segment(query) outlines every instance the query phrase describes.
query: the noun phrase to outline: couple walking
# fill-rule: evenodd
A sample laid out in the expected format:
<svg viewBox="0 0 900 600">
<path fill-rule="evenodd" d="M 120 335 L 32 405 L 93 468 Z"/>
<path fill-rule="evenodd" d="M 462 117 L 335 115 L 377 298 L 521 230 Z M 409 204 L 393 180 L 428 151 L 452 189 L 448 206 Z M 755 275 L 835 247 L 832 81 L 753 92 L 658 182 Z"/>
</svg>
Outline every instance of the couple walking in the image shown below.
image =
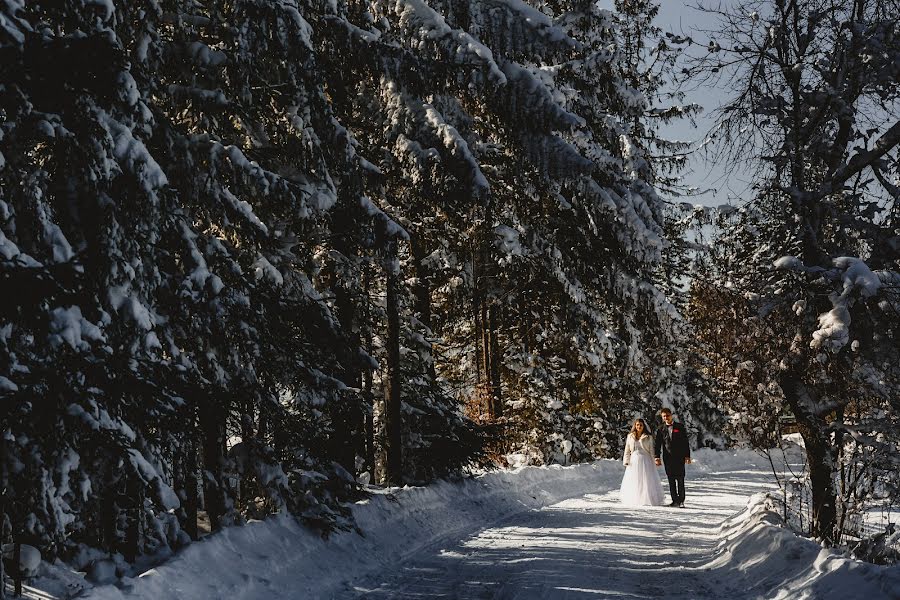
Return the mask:
<svg viewBox="0 0 900 600">
<path fill-rule="evenodd" d="M 620 491 L 620 499 L 622 503 L 630 505 L 663 505 L 663 495 L 656 467 L 662 464 L 665 468 L 669 483 L 671 500 L 670 506 L 684 507 L 685 493 L 684 485 L 685 473 L 685 465 L 691 463 L 689 442 L 686 432 L 681 424 L 674 421 L 671 410 L 664 408 L 659 412 L 664 424 L 655 438 L 643 418 L 635 420 L 632 428 L 626 440 L 623 462 L 626 468 Z"/>
</svg>

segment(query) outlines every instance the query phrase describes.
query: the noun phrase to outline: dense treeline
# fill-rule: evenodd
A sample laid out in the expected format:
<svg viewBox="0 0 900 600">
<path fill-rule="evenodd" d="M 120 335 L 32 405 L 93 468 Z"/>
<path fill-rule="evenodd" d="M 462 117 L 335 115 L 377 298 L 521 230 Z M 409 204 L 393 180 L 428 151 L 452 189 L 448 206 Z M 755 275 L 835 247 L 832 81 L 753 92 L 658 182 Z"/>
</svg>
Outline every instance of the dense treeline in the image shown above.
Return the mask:
<svg viewBox="0 0 900 600">
<path fill-rule="evenodd" d="M 456 473 L 485 454 L 522 453 L 534 462 L 567 461 L 617 452 L 622 427 L 634 410 L 658 401 L 654 391 L 682 389 L 686 376 L 666 351 L 678 312 L 657 286 L 666 272 L 664 207 L 653 186 L 670 178 L 677 146 L 660 141 L 652 121 L 680 115 L 687 109 L 653 107 L 661 82 L 647 57 L 672 57 L 657 31 L 646 28 L 656 11 L 651 2 L 619 2 L 615 13 L 580 0 L 555 1 L 535 7 L 518 0 L 463 2 L 299 2 L 294 0 L 62 2 L 2 0 L 0 8 L 0 389 L 4 538 L 38 545 L 46 555 L 88 561 L 91 547 L 127 558 L 164 553 L 199 536 L 198 517 L 205 513 L 213 527 L 286 509 L 325 529 L 344 524 L 340 501 L 354 496 L 358 479 L 400 484 Z"/>
</svg>

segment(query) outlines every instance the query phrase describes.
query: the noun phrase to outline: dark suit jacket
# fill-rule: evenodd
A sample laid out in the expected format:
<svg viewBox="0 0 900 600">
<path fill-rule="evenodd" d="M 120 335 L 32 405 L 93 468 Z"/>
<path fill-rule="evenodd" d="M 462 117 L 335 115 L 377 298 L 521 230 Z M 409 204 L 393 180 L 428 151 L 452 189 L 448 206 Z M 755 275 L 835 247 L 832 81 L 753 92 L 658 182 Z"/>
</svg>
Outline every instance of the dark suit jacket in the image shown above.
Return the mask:
<svg viewBox="0 0 900 600">
<path fill-rule="evenodd" d="M 671 470 L 680 471 L 684 471 L 684 459 L 690 457 L 690 449 L 689 440 L 685 429 L 681 423 L 677 422 L 673 422 L 672 432 L 670 436 L 667 426 L 663 425 L 658 431 L 655 437 L 655 443 L 654 452 L 655 458 L 662 458 L 667 474 Z"/>
</svg>

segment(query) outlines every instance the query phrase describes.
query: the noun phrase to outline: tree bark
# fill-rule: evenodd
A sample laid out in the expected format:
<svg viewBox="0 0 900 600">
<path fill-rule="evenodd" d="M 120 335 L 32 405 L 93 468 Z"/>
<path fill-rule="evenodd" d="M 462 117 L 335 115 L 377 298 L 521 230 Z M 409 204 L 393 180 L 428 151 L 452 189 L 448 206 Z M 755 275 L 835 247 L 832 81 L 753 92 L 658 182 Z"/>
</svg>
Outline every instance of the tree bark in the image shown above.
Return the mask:
<svg viewBox="0 0 900 600">
<path fill-rule="evenodd" d="M 6 507 L 6 493 L 0 494 L 0 550 L 2 550 L 2 544 L 7 540 L 6 529 L 7 518 Z M 7 490 L 7 474 L 6 463 L 7 453 L 5 440 L 0 440 L 0 474 L 0 489 Z M 6 575 L 4 568 L 5 563 L 0 555 L 0 600 L 5 599 Z"/>
<path fill-rule="evenodd" d="M 207 397 L 205 402 L 201 406 L 199 413 L 199 420 L 202 439 L 204 475 L 203 479 L 204 503 L 212 530 L 219 530 L 222 525 L 222 518 L 226 514 L 227 504 L 227 494 L 224 477 L 226 422 L 225 416 L 227 412 L 225 407 L 217 405 L 215 399 Z"/>
<path fill-rule="evenodd" d="M 21 569 L 21 543 L 17 541 L 14 543 L 13 564 L 14 572 L 13 570 L 14 584 L 14 593 L 17 597 L 21 597 L 23 590 L 23 579 Z M 0 582 L 4 586 L 5 588 L 5 582 Z"/>
<path fill-rule="evenodd" d="M 346 398 L 345 406 L 338 409 L 340 413 L 336 419 L 333 444 L 335 460 L 351 473 L 356 474 L 356 456 L 365 452 L 360 443 L 364 427 L 365 419 L 358 400 L 354 395 Z M 335 289 L 337 312 L 341 325 L 356 353 L 360 347 L 356 321 L 356 309 L 355 304 L 348 290 L 340 286 Z M 361 385 L 361 372 L 358 361 L 346 365 L 346 380 L 352 388 L 359 389 Z"/>
<path fill-rule="evenodd" d="M 134 564 L 140 553 L 142 534 L 142 524 L 144 497 L 144 484 L 138 477 L 136 473 L 127 472 L 125 483 L 127 509 L 125 510 L 126 528 L 122 554 L 129 563 Z"/>
<path fill-rule="evenodd" d="M 482 355 L 481 356 L 481 363 L 479 383 L 483 392 L 483 400 L 485 403 L 489 419 L 493 420 L 497 417 L 494 413 L 494 405 L 492 400 L 491 387 L 491 374 L 492 370 L 491 363 L 491 351 L 489 317 L 489 313 L 486 300 L 482 297 L 479 302 L 479 321 L 480 327 L 479 336 Z"/>
<path fill-rule="evenodd" d="M 500 419 L 503 415 L 503 411 L 501 387 L 500 365 L 501 361 L 497 330 L 498 324 L 498 318 L 497 316 L 498 308 L 496 304 L 492 304 L 488 310 L 488 333 L 490 364 L 489 376 L 490 378 L 490 400 L 492 407 L 491 413 L 494 419 Z"/>
<path fill-rule="evenodd" d="M 425 266 L 424 261 L 427 256 L 427 251 L 418 235 L 412 235 L 410 245 L 413 258 L 413 266 L 415 270 L 415 283 L 413 287 L 414 301 L 414 311 L 419 321 L 425 328 L 426 339 L 431 337 L 432 331 L 431 289 L 430 285 L 431 271 Z M 428 353 L 428 359 L 426 370 L 428 376 L 432 382 L 436 379 L 436 373 L 435 366 L 429 342 Z"/>
<path fill-rule="evenodd" d="M 181 526 L 191 539 L 195 541 L 199 539 L 198 521 L 199 499 L 197 472 L 197 457 L 193 439 L 189 439 L 181 451 L 180 464 L 181 481 L 179 487 L 184 491 L 184 500 L 182 506 L 182 521 Z M 193 436 L 193 426 L 188 434 Z"/>
<path fill-rule="evenodd" d="M 811 410 L 813 403 L 809 390 L 796 374 L 786 373 L 780 379 L 780 385 L 786 400 L 797 420 L 806 451 L 810 475 L 812 498 L 812 535 L 829 545 L 833 545 L 835 538 L 836 510 L 837 496 L 834 485 L 834 449 L 825 419 Z"/>
<path fill-rule="evenodd" d="M 386 470 L 386 482 L 398 486 L 402 480 L 402 439 L 401 416 L 400 359 L 399 283 L 399 265 L 397 259 L 397 241 L 391 239 L 388 243 L 384 264 L 386 274 L 387 288 L 386 308 L 387 312 L 387 371 L 385 396 Z"/>
<path fill-rule="evenodd" d="M 364 399 L 366 403 L 365 426 L 365 455 L 366 466 L 374 481 L 376 465 L 375 425 L 374 421 L 375 403 L 373 389 L 373 369 L 367 365 L 362 374 L 363 378 L 362 386 Z M 370 270 L 366 268 L 363 274 L 363 293 L 366 300 L 364 305 L 365 309 L 364 318 L 366 323 L 370 324 L 365 330 L 365 350 L 371 357 L 373 345 L 371 325 L 373 320 L 369 309 L 370 277 Z"/>
</svg>

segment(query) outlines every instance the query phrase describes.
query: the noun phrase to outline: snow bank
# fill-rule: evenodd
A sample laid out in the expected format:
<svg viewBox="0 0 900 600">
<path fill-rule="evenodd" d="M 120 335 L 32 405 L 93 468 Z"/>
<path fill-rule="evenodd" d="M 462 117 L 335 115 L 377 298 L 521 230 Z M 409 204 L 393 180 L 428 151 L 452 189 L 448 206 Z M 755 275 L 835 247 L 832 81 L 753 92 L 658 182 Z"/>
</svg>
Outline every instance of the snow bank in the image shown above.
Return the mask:
<svg viewBox="0 0 900 600">
<path fill-rule="evenodd" d="M 744 580 L 746 598 L 841 600 L 849 598 L 883 598 L 900 599 L 900 565 L 885 567 L 847 558 L 834 550 L 821 547 L 812 540 L 798 536 L 784 528 L 771 500 L 764 494 L 757 494 L 751 498 L 745 511 L 725 522 L 722 527 L 722 540 L 715 558 L 705 568 L 720 572 L 724 581 Z"/>
<path fill-rule="evenodd" d="M 118 586 L 108 585 L 94 588 L 86 596 L 93 599 L 224 598 L 263 598 L 287 584 L 297 598 L 329 597 L 345 583 L 373 571 L 387 569 L 429 545 L 479 529 L 513 515 L 589 493 L 612 490 L 620 484 L 623 471 L 619 460 L 606 460 L 571 466 L 529 467 L 493 472 L 459 482 L 438 482 L 426 487 L 374 490 L 372 497 L 355 504 L 354 514 L 362 534 L 351 532 L 334 533 L 326 542 L 288 516 L 278 516 L 241 527 L 232 527 L 185 548 L 175 559 L 134 579 L 125 578 Z"/>
<path fill-rule="evenodd" d="M 116 585 L 99 585 L 81 596 L 95 599 L 226 598 L 230 600 L 269 598 L 328 598 L 354 595 L 354 584 L 399 570 L 398 566 L 477 532 L 511 520 L 516 515 L 590 494 L 604 494 L 619 487 L 623 472 L 618 459 L 571 466 L 529 467 L 493 472 L 458 482 L 439 482 L 426 487 L 374 490 L 371 497 L 356 504 L 353 511 L 361 532 L 340 532 L 325 541 L 286 515 L 225 530 L 186 547 L 173 560 L 136 578 L 125 578 Z M 780 520 L 763 493 L 753 497 L 746 510 L 722 524 L 719 546 L 706 563 L 689 567 L 705 579 L 727 584 L 728 594 L 711 597 L 816 599 L 873 598 L 900 598 L 900 566 L 885 568 L 849 559 L 780 527 Z M 694 452 L 688 476 L 689 481 L 753 481 L 758 491 L 772 465 L 764 455 L 747 450 L 721 452 L 702 450 Z M 791 447 L 787 460 L 797 459 L 802 449 Z M 616 515 L 608 515 L 615 528 Z"/>
</svg>

